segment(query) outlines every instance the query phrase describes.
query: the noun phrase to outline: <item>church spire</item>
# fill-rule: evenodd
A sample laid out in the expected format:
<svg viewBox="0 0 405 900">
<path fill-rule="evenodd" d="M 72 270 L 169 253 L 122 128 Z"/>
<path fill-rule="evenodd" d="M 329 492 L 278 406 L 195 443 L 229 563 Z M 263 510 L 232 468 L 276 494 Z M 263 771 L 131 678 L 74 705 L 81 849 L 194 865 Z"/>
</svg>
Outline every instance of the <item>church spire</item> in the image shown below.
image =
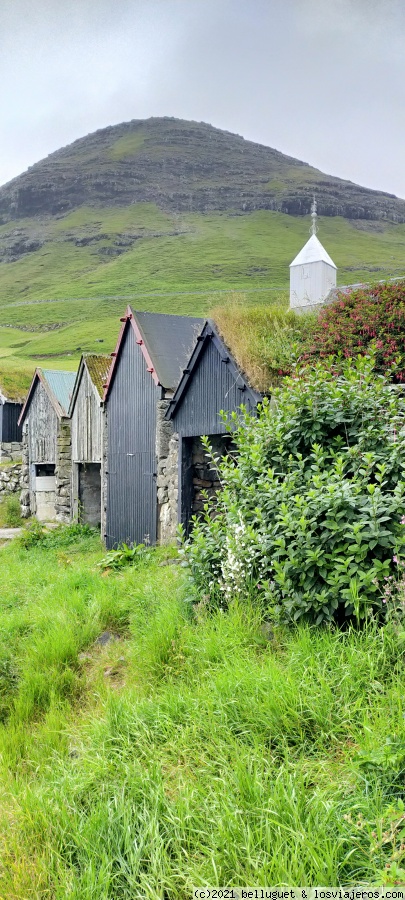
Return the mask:
<svg viewBox="0 0 405 900">
<path fill-rule="evenodd" d="M 323 304 L 331 289 L 336 286 L 336 266 L 331 258 L 317 237 L 318 223 L 316 199 L 314 195 L 311 207 L 311 219 L 310 236 L 305 245 L 290 265 L 290 308 L 298 311 L 315 310 Z"/>
<path fill-rule="evenodd" d="M 311 215 L 312 219 L 311 232 L 312 235 L 316 235 L 318 230 L 317 221 L 317 205 L 315 195 L 313 195 L 313 202 L 311 208 Z"/>
</svg>

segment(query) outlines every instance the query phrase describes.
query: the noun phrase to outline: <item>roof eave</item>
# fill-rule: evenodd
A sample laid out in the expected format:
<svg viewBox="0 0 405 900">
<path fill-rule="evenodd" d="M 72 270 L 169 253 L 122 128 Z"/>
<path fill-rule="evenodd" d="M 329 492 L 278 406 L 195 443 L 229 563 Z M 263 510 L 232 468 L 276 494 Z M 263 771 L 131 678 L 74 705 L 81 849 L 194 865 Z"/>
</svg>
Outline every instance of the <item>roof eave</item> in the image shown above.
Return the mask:
<svg viewBox="0 0 405 900">
<path fill-rule="evenodd" d="M 44 388 L 58 418 L 61 419 L 67 416 L 67 414 L 58 401 L 51 390 L 40 368 L 36 368 L 27 397 L 20 414 L 17 425 L 22 425 L 26 417 L 32 398 L 36 386 L 36 382 L 39 381 Z"/>
<path fill-rule="evenodd" d="M 71 417 L 73 412 L 83 373 L 84 369 L 84 355 L 82 355 L 80 361 L 73 390 L 72 395 L 69 406 L 68 412 L 68 416 Z"/>
<path fill-rule="evenodd" d="M 116 368 L 121 351 L 128 323 L 134 331 L 136 342 L 139 345 L 147 366 L 147 370 L 151 375 L 157 386 L 165 387 L 160 381 L 147 346 L 145 339 L 138 322 L 136 321 L 135 314 L 130 306 L 128 306 L 124 315 L 121 320 L 122 324 L 115 349 L 111 355 L 113 359 L 104 389 L 104 393 L 101 402 L 105 403 L 109 396 L 115 376 Z"/>
<path fill-rule="evenodd" d="M 235 374 L 241 378 L 255 405 L 262 400 L 262 395 L 251 387 L 247 378 L 238 365 L 231 352 L 220 335 L 213 320 L 207 319 L 200 334 L 197 339 L 197 343 L 184 370 L 178 386 L 165 414 L 165 418 L 172 419 L 176 410 L 181 404 L 183 397 L 187 390 L 189 383 L 192 379 L 195 368 L 207 342 L 213 339 L 220 354 L 225 357 L 224 351 L 226 352 L 227 362 L 234 370 Z"/>
</svg>

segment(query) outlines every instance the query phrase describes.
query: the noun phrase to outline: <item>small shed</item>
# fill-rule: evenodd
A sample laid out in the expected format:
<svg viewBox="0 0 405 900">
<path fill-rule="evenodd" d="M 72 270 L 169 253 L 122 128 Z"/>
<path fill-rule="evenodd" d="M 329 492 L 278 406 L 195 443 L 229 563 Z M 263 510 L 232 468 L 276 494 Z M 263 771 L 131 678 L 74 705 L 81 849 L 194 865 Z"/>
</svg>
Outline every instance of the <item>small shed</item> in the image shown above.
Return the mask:
<svg viewBox="0 0 405 900">
<path fill-rule="evenodd" d="M 124 317 L 104 395 L 107 421 L 105 539 L 108 549 L 123 541 L 135 543 L 163 541 L 172 536 L 176 523 L 171 520 L 172 505 L 168 497 L 169 472 L 173 462 L 169 457 L 169 444 L 172 431 L 171 423 L 165 420 L 165 412 L 204 323 L 202 319 L 183 316 L 133 311 L 129 306 Z"/>
<path fill-rule="evenodd" d="M 71 435 L 68 411 L 76 377 L 75 373 L 37 368 L 34 375 L 28 395 L 19 418 L 19 424 L 22 428 L 23 436 L 23 472 L 24 486 L 21 499 L 23 515 L 34 514 L 41 521 L 56 519 L 61 522 L 69 522 L 71 518 Z"/>
<path fill-rule="evenodd" d="M 251 386 L 212 322 L 207 320 L 202 330 L 166 413 L 166 417 L 173 425 L 174 437 L 178 442 L 178 470 L 175 475 L 178 488 L 178 521 L 188 530 L 191 516 L 202 510 L 204 503 L 204 494 L 212 495 L 219 487 L 218 476 L 202 446 L 201 437 L 208 436 L 214 453 L 221 456 L 229 450 L 232 440 L 220 414 L 222 410 L 228 413 L 237 412 L 243 404 L 247 411 L 254 414 L 262 395 Z"/>
<path fill-rule="evenodd" d="M 69 409 L 69 416 L 71 421 L 72 467 L 72 513 L 75 520 L 97 527 L 101 525 L 102 495 L 102 470 L 104 435 L 104 407 L 103 400 L 104 388 L 112 361 L 111 356 L 88 354 L 82 356 L 77 374 Z"/>
<path fill-rule="evenodd" d="M 20 459 L 22 451 L 22 432 L 18 422 L 23 405 L 22 398 L 11 398 L 7 392 L 0 387 L 0 461 L 10 461 L 16 459 Z"/>
<path fill-rule="evenodd" d="M 319 308 L 323 303 L 331 289 L 336 286 L 337 268 L 333 261 L 315 234 L 312 235 L 290 265 L 290 308 L 299 312 L 313 310 Z"/>
</svg>

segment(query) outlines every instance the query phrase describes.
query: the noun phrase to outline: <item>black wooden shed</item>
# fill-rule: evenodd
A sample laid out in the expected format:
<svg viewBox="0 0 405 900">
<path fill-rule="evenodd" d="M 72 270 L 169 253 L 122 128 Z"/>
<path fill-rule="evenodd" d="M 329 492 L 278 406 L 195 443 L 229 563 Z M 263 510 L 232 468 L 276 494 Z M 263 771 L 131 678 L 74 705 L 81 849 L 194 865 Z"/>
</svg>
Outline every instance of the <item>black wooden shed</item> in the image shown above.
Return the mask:
<svg viewBox="0 0 405 900">
<path fill-rule="evenodd" d="M 187 532 L 192 514 L 202 509 L 204 503 L 203 492 L 213 493 L 218 487 L 217 476 L 205 454 L 201 442 L 201 436 L 208 436 L 214 452 L 223 455 L 229 446 L 231 439 L 220 414 L 222 410 L 228 413 L 237 412 L 243 405 L 248 412 L 254 413 L 263 395 L 253 389 L 219 334 L 213 321 L 207 320 L 202 330 L 166 413 L 166 417 L 172 424 L 179 437 L 178 518 Z"/>
<path fill-rule="evenodd" d="M 124 317 L 104 395 L 107 425 L 106 458 L 106 478 L 105 541 L 108 549 L 122 542 L 139 543 L 146 541 L 152 544 L 169 534 L 169 514 L 168 491 L 165 486 L 168 467 L 168 448 L 172 427 L 163 417 L 204 323 L 202 319 L 180 316 L 134 311 L 129 306 Z"/>
<path fill-rule="evenodd" d="M 23 401 L 11 399 L 0 389 L 0 458 L 2 454 L 1 451 L 11 451 L 11 445 L 17 444 L 21 445 L 22 439 L 22 430 L 18 423 L 18 421 L 23 405 Z"/>
</svg>

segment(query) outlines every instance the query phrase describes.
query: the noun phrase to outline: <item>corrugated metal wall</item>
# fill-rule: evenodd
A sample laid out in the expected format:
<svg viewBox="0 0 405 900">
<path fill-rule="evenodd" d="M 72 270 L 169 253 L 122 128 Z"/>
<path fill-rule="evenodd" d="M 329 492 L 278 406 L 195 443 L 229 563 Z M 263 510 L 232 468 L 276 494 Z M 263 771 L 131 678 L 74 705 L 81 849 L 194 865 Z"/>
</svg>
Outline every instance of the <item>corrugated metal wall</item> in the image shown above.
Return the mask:
<svg viewBox="0 0 405 900">
<path fill-rule="evenodd" d="M 56 461 L 58 418 L 54 409 L 42 384 L 38 382 L 32 398 L 28 413 L 28 437 L 29 455 L 30 463 L 55 463 Z"/>
<path fill-rule="evenodd" d="M 147 535 L 151 543 L 155 543 L 157 531 L 156 444 L 156 408 L 160 393 L 147 370 L 145 361 L 130 323 L 128 323 L 122 349 L 108 400 L 108 437 L 106 537 L 106 546 L 110 548 L 121 542 L 143 543 Z"/>
<path fill-rule="evenodd" d="M 243 385 L 243 380 L 241 376 L 235 376 L 235 370 L 228 363 L 224 362 L 213 340 L 209 340 L 206 344 L 199 359 L 191 381 L 173 418 L 174 429 L 182 436 L 191 436 L 220 434 L 226 431 L 219 414 L 221 409 L 230 412 L 239 408 L 242 403 L 250 410 L 254 408 L 246 393 L 240 389 Z"/>
<path fill-rule="evenodd" d="M 7 443 L 16 442 L 22 442 L 22 430 L 20 426 L 18 426 L 18 420 L 23 404 L 6 402 L 5 404 L 0 403 L 0 441 Z"/>
<path fill-rule="evenodd" d="M 72 436 L 72 461 L 77 462 L 101 462 L 101 455 L 102 411 L 100 407 L 100 398 L 89 376 L 86 366 L 84 366 L 83 372 L 74 408 L 71 422 Z"/>
</svg>

